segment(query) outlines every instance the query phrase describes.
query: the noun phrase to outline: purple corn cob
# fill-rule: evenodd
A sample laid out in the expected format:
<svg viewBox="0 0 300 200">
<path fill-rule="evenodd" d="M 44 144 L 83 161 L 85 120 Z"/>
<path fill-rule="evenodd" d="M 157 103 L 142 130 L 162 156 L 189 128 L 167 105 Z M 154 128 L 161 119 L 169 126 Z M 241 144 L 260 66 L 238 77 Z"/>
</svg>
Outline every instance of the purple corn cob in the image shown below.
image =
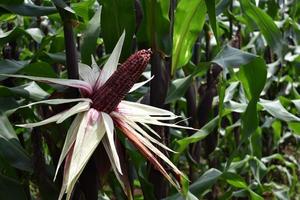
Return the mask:
<svg viewBox="0 0 300 200">
<path fill-rule="evenodd" d="M 117 106 L 137 81 L 145 69 L 150 59 L 151 53 L 152 53 L 150 49 L 146 50 L 141 50 L 130 56 L 112 75 L 105 83 L 105 84 L 95 91 L 92 97 L 93 103 L 92 107 L 99 111 L 109 113 L 115 110 Z"/>
</svg>

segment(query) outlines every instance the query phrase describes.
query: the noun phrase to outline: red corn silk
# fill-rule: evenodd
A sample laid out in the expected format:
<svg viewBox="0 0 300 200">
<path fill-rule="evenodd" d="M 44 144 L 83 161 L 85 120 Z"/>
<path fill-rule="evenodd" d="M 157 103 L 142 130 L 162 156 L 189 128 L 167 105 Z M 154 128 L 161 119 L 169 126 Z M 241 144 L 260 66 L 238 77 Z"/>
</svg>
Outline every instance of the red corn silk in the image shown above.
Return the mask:
<svg viewBox="0 0 300 200">
<path fill-rule="evenodd" d="M 141 50 L 130 56 L 112 75 L 105 83 L 105 84 L 95 91 L 92 96 L 93 103 L 92 107 L 99 111 L 109 113 L 115 110 L 116 107 L 129 91 L 132 87 L 138 80 L 141 75 L 145 69 L 150 59 L 151 53 L 152 53 L 150 49 L 146 50 Z"/>
</svg>

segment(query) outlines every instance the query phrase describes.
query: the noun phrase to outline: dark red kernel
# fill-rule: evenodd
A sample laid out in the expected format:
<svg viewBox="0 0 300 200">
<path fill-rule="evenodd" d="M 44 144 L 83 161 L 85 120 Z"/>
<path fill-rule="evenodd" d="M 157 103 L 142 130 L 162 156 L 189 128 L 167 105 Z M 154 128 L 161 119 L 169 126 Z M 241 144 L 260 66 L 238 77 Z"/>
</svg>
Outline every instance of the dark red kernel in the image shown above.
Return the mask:
<svg viewBox="0 0 300 200">
<path fill-rule="evenodd" d="M 99 111 L 109 113 L 115 110 L 117 106 L 137 81 L 145 69 L 150 59 L 152 53 L 150 49 L 146 50 L 141 50 L 130 56 L 112 75 L 105 83 L 105 84 L 98 89 L 93 92 L 92 98 L 93 102 L 92 107 Z"/>
</svg>

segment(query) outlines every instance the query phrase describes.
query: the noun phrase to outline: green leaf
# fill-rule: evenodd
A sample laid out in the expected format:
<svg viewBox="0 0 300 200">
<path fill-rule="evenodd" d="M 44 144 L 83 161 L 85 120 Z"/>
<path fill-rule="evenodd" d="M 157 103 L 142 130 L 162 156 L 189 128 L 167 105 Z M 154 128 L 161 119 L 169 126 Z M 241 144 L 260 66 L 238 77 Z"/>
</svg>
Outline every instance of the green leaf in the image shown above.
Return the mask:
<svg viewBox="0 0 300 200">
<path fill-rule="evenodd" d="M 83 39 L 81 47 L 81 61 L 86 64 L 89 65 L 91 65 L 91 55 L 95 52 L 97 44 L 97 38 L 99 37 L 100 33 L 101 13 L 102 6 L 96 12 L 93 17 L 89 22 L 85 31 L 83 34 Z"/>
<path fill-rule="evenodd" d="M 226 182 L 233 186 L 237 188 L 247 189 L 248 188 L 246 183 L 242 177 L 237 174 L 229 172 L 227 172 L 223 174 L 222 177 L 223 178 L 227 181 Z"/>
<path fill-rule="evenodd" d="M 35 42 L 40 43 L 41 43 L 42 39 L 44 36 L 43 32 L 38 28 L 31 28 L 24 31 L 23 29 L 19 28 L 14 28 L 14 29 L 0 34 L 0 45 L 2 45 L 8 42 L 14 41 L 20 37 L 25 36 L 29 38 L 32 38 Z"/>
<path fill-rule="evenodd" d="M 186 198 L 186 200 L 198 200 L 198 198 L 189 191 L 188 192 Z"/>
<path fill-rule="evenodd" d="M 30 61 L 19 61 L 4 59 L 5 60 L 0 60 L 0 74 L 13 74 L 25 67 L 29 62 Z M 1 77 L 0 75 L 0 80 L 6 79 L 4 78 L 6 77 Z"/>
<path fill-rule="evenodd" d="M 54 71 L 52 66 L 46 62 L 33 62 L 35 63 L 30 63 L 20 70 L 20 74 L 21 73 L 27 74 L 32 76 L 49 77 L 53 78 L 57 77 L 57 75 Z"/>
<path fill-rule="evenodd" d="M 242 124 L 241 130 L 242 134 L 241 140 L 238 147 L 230 157 L 227 162 L 226 167 L 227 168 L 229 167 L 232 160 L 239 149 L 248 139 L 251 135 L 253 133 L 257 130 L 258 126 L 258 122 L 257 103 L 259 99 L 261 93 L 265 85 L 267 73 L 266 66 L 264 60 L 258 57 L 249 63 L 241 67 L 238 74 L 238 77 L 242 84 L 245 92 L 248 98 L 249 102 L 247 107 L 241 118 Z"/>
<path fill-rule="evenodd" d="M 224 68 L 234 67 L 238 67 L 242 65 L 247 64 L 257 58 L 257 56 L 249 53 L 232 47 L 228 45 L 226 45 L 217 55 L 211 62 L 219 65 Z"/>
<path fill-rule="evenodd" d="M 77 13 L 75 14 L 83 18 L 85 20 L 83 21 L 88 21 L 90 19 L 90 15 L 91 11 L 93 14 L 93 7 L 95 6 L 93 6 L 95 2 L 95 0 L 87 0 L 83 1 L 79 1 L 75 3 L 72 3 L 71 5 L 72 9 Z"/>
<path fill-rule="evenodd" d="M 242 131 L 243 133 L 242 140 L 246 140 L 257 128 L 258 127 L 257 104 L 260 94 L 264 87 L 266 81 L 266 77 L 267 73 L 265 62 L 261 58 L 257 58 L 248 64 L 243 66 L 240 70 L 239 74 L 239 78 L 250 101 L 243 116 L 242 117 Z"/>
<path fill-rule="evenodd" d="M 216 18 L 216 4 L 215 0 L 205 0 L 206 5 L 210 23 L 216 39 L 218 43 L 218 28 Z"/>
<path fill-rule="evenodd" d="M 57 9 L 55 7 L 51 7 L 37 6 L 31 3 L 25 3 L 24 1 L 24 3 L 16 5 L 10 5 L 0 4 L 0 8 L 1 7 L 13 13 L 24 16 L 44 16 L 52 14 L 57 13 Z"/>
<path fill-rule="evenodd" d="M 279 100 L 272 101 L 268 100 L 261 99 L 259 103 L 259 104 L 263 106 L 264 109 L 274 117 L 287 122 L 294 121 L 300 121 L 300 118 L 287 111 L 280 102 Z"/>
<path fill-rule="evenodd" d="M 247 0 L 240 0 L 241 6 L 243 13 L 243 17 L 244 15 L 247 20 L 249 25 L 250 24 L 255 23 L 265 38 L 268 44 L 273 50 L 275 52 L 280 56 L 282 55 L 283 47 L 283 43 L 282 36 L 281 32 L 274 22 L 274 20 L 265 12 L 251 3 L 251 1 Z"/>
<path fill-rule="evenodd" d="M 7 159 L 11 166 L 21 170 L 32 172 L 32 166 L 31 161 L 29 157 L 24 150 L 19 142 L 18 138 L 14 130 L 6 116 L 2 115 L 0 117 L 0 154 L 6 159 Z"/>
<path fill-rule="evenodd" d="M 197 132 L 190 136 L 183 139 L 177 141 L 178 147 L 176 150 L 178 153 L 179 154 L 173 155 L 178 158 L 180 156 L 179 153 L 183 152 L 188 146 L 189 144 L 197 142 L 203 139 L 208 135 L 217 127 L 218 123 L 218 121 L 219 117 L 217 116 L 209 122 L 199 130 Z"/>
<path fill-rule="evenodd" d="M 188 1 L 180 1 L 177 6 L 175 13 L 174 28 L 173 36 L 172 65 L 172 74 L 179 68 L 187 64 L 192 55 L 192 50 L 193 46 L 199 35 L 202 30 L 205 21 L 206 11 L 206 6 L 204 0 L 190 0 Z"/>
<path fill-rule="evenodd" d="M 289 122 L 288 125 L 289 129 L 291 129 L 292 130 L 294 134 L 300 135 L 300 123 L 298 122 Z"/>
<path fill-rule="evenodd" d="M 251 200 L 264 200 L 264 198 L 259 195 L 250 189 L 248 190 L 250 194 Z"/>
<path fill-rule="evenodd" d="M 102 17 L 101 22 L 102 34 L 105 46 L 106 53 L 112 52 L 119 38 L 122 34 L 125 29 L 126 33 L 126 36 L 123 48 L 127 49 L 120 58 L 127 58 L 131 54 L 132 44 L 132 40 L 135 29 L 135 21 L 134 4 L 134 0 L 100 0 L 102 7 Z"/>
<path fill-rule="evenodd" d="M 162 52 L 168 55 L 171 55 L 172 42 L 170 34 L 170 24 L 169 15 L 170 1 L 164 1 L 161 0 L 157 1 L 141 1 L 143 11 L 138 11 L 143 13 L 143 20 L 141 20 L 141 24 L 138 30 L 137 35 L 138 42 L 147 45 L 147 46 L 159 49 Z"/>
<path fill-rule="evenodd" d="M 216 182 L 220 177 L 223 174 L 219 170 L 212 168 L 208 170 L 203 174 L 203 175 L 190 186 L 190 190 L 194 195 L 198 196 L 202 194 L 205 190 L 209 189 L 212 185 L 216 183 Z"/>
<path fill-rule="evenodd" d="M 18 200 L 27 199 L 26 195 L 24 191 L 21 183 L 14 179 L 0 174 L 0 189 L 1 187 L 0 194 L 0 199 L 15 200 L 20 199 Z"/>
<path fill-rule="evenodd" d="M 20 97 L 29 98 L 33 100 L 40 100 L 45 98 L 49 96 L 49 94 L 42 89 L 34 82 L 31 82 L 20 86 L 9 88 L 10 87 L 0 86 L 0 96 L 13 96 Z"/>
<path fill-rule="evenodd" d="M 199 196 L 202 194 L 208 189 L 219 179 L 222 174 L 223 173 L 214 168 L 212 168 L 208 170 L 198 179 L 190 186 L 190 190 L 187 194 L 187 198 L 191 198 L 192 200 L 195 196 Z M 177 193 L 162 200 L 184 200 L 185 198 L 179 193 Z"/>
<path fill-rule="evenodd" d="M 177 100 L 183 96 L 191 83 L 192 83 L 193 79 L 192 75 L 190 75 L 188 76 L 183 78 L 177 79 L 172 81 L 171 85 L 169 88 L 165 102 L 165 104 L 172 102 L 176 100 Z"/>
<path fill-rule="evenodd" d="M 267 174 L 267 170 L 268 170 L 267 168 L 262 161 L 261 161 L 255 157 L 254 157 L 250 159 L 249 160 L 249 165 L 253 175 L 257 182 L 260 183 L 260 182 L 265 175 Z"/>
</svg>

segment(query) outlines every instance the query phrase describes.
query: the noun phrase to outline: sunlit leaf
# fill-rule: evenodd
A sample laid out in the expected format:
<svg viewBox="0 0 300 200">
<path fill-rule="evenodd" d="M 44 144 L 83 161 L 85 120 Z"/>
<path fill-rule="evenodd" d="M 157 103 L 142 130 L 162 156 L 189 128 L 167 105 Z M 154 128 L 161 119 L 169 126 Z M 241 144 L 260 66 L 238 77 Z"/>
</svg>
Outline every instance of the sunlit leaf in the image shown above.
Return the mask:
<svg viewBox="0 0 300 200">
<path fill-rule="evenodd" d="M 190 0 L 188 1 L 180 1 L 176 8 L 175 16 L 173 37 L 172 64 L 172 75 L 176 70 L 176 69 L 181 67 L 187 64 L 192 55 L 192 50 L 193 46 L 201 31 L 205 21 L 206 11 L 206 6 L 204 0 Z"/>
</svg>

